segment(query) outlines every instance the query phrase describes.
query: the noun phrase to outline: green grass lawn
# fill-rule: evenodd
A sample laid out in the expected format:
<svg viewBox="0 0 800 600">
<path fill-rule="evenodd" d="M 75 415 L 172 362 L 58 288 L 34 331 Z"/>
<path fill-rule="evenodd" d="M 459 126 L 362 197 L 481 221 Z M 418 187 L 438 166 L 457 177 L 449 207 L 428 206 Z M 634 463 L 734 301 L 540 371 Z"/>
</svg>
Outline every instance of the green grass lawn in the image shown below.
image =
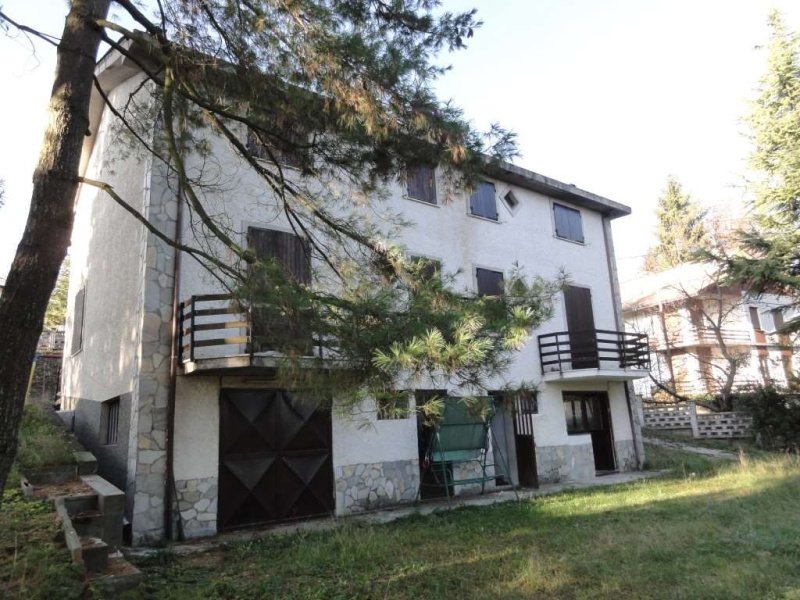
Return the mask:
<svg viewBox="0 0 800 600">
<path fill-rule="evenodd" d="M 392 598 L 422 600 L 430 598 L 480 598 L 503 599 L 556 598 L 672 599 L 737 598 L 800 600 L 800 462 L 797 457 L 775 456 L 746 460 L 744 464 L 714 460 L 669 449 L 648 447 L 648 468 L 672 470 L 664 477 L 631 484 L 565 493 L 524 502 L 464 509 L 373 526 L 345 525 L 333 531 L 275 536 L 180 558 L 166 552 L 140 563 L 146 578 L 142 586 L 122 598 L 295 598 Z M 24 501 L 17 492 L 8 491 L 0 512 L 0 598 L 103 598 L 101 592 L 84 588 L 63 547 L 54 541 L 56 530 L 49 505 Z"/>
<path fill-rule="evenodd" d="M 728 451 L 737 454 L 740 450 L 755 457 L 766 457 L 771 454 L 767 451 L 760 449 L 751 438 L 732 438 L 728 439 L 720 438 L 693 438 L 689 432 L 683 433 L 684 430 L 677 431 L 673 430 L 653 429 L 644 429 L 643 434 L 647 437 L 657 438 L 662 440 L 679 442 L 692 446 Z"/>
<path fill-rule="evenodd" d="M 620 486 L 578 491 L 517 503 L 465 509 L 374 526 L 344 526 L 334 531 L 275 536 L 181 559 L 165 554 L 142 563 L 147 580 L 133 597 L 176 598 L 405 598 L 419 600 L 430 598 L 573 598 L 800 599 L 800 465 L 795 457 L 776 457 L 731 464 L 661 448 L 649 448 L 649 465 L 654 468 L 673 468 L 672 476 Z"/>
</svg>

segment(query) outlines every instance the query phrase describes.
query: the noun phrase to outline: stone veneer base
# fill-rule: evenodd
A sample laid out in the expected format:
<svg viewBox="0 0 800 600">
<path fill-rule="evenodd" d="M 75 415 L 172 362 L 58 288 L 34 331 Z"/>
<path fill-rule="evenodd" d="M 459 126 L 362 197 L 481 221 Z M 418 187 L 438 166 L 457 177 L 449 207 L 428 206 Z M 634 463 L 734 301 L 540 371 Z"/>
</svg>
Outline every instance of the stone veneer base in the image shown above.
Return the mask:
<svg viewBox="0 0 800 600">
<path fill-rule="evenodd" d="M 218 484 L 217 477 L 202 478 L 176 481 L 176 496 L 184 537 L 190 538 L 213 535 L 217 533 Z"/>
<path fill-rule="evenodd" d="M 595 478 L 595 469 L 593 449 L 591 444 L 583 444 L 581 445 L 537 446 L 536 451 L 538 475 L 540 483 L 556 483 L 569 480 L 576 481 L 586 481 Z"/>
<path fill-rule="evenodd" d="M 336 483 L 336 515 L 346 515 L 398 504 L 412 502 L 416 499 L 420 480 L 419 473 L 419 460 L 413 459 L 377 463 L 357 464 L 335 467 L 334 472 Z"/>
</svg>

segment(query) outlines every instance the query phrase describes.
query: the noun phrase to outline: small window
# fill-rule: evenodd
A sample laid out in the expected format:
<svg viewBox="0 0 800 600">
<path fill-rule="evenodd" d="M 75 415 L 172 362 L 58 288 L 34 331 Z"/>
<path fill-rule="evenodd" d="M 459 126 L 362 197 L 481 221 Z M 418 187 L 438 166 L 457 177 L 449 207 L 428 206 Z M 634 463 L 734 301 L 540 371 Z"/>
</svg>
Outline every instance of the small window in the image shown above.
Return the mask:
<svg viewBox="0 0 800 600">
<path fill-rule="evenodd" d="M 470 214 L 496 221 L 498 220 L 498 215 L 496 201 L 495 187 L 492 182 L 483 181 L 478 184 L 476 189 L 470 197 Z"/>
<path fill-rule="evenodd" d="M 476 277 L 478 294 L 482 296 L 499 296 L 503 294 L 504 288 L 504 279 L 503 272 L 480 268 L 476 268 Z"/>
<path fill-rule="evenodd" d="M 118 440 L 119 414 L 120 410 L 120 399 L 117 397 L 102 403 L 101 416 L 101 425 L 100 440 L 103 445 L 113 445 L 117 444 Z"/>
<path fill-rule="evenodd" d="M 391 420 L 406 419 L 410 417 L 409 398 L 408 392 L 398 392 L 396 393 L 387 393 L 376 398 L 377 410 L 377 420 Z"/>
<path fill-rule="evenodd" d="M 785 323 L 783 317 L 783 313 L 781 308 L 776 308 L 771 311 L 773 321 L 774 329 L 776 332 L 781 330 L 784 326 Z"/>
<path fill-rule="evenodd" d="M 73 313 L 73 322 L 71 346 L 71 354 L 75 354 L 82 349 L 85 303 L 85 293 L 86 289 L 84 285 L 77 293 L 74 300 Z"/>
<path fill-rule="evenodd" d="M 752 326 L 755 331 L 762 331 L 762 328 L 758 311 L 757 307 L 749 307 L 749 314 Z"/>
<path fill-rule="evenodd" d="M 435 167 L 423 166 L 408 167 L 407 174 L 407 197 L 431 204 L 436 205 L 437 201 L 435 171 Z"/>
<path fill-rule="evenodd" d="M 584 238 L 582 228 L 581 214 L 578 210 L 555 203 L 553 205 L 556 237 L 577 242 L 584 243 Z"/>
<path fill-rule="evenodd" d="M 512 214 L 516 213 L 519 206 L 519 201 L 513 191 L 509 190 L 503 197 L 503 201 L 508 209 Z"/>
</svg>

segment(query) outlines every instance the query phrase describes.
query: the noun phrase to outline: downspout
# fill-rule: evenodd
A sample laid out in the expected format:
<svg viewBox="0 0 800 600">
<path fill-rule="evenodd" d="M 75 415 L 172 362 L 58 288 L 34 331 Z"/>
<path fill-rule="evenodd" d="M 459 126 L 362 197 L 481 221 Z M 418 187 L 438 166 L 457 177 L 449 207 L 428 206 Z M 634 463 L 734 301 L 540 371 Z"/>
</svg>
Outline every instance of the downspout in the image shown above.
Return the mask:
<svg viewBox="0 0 800 600">
<path fill-rule="evenodd" d="M 180 325 L 178 308 L 179 308 L 181 252 L 176 248 L 174 252 L 172 310 L 172 329 L 169 383 L 167 402 L 166 468 L 165 497 L 164 512 L 165 533 L 168 540 L 173 540 L 174 510 L 177 494 L 176 485 L 174 475 L 174 441 L 175 419 L 176 387 L 179 357 L 178 332 Z M 176 195 L 177 206 L 174 239 L 175 243 L 181 243 L 182 203 L 182 183 L 178 181 Z M 179 511 L 177 516 L 178 538 L 181 542 L 184 538 L 182 522 Z"/>
<path fill-rule="evenodd" d="M 611 226 L 609 217 L 604 215 L 602 218 L 603 224 L 603 231 L 609 279 L 611 287 L 612 297 L 612 304 L 614 308 L 614 315 L 617 331 L 624 331 L 624 325 L 622 321 L 621 308 L 621 297 L 615 263 L 614 256 L 614 250 L 610 232 Z M 642 455 L 640 451 L 641 438 L 637 433 L 632 404 L 630 390 L 630 383 L 626 381 L 622 383 L 625 393 L 626 403 L 633 442 L 635 459 L 638 468 L 642 468 L 643 464 Z"/>
</svg>

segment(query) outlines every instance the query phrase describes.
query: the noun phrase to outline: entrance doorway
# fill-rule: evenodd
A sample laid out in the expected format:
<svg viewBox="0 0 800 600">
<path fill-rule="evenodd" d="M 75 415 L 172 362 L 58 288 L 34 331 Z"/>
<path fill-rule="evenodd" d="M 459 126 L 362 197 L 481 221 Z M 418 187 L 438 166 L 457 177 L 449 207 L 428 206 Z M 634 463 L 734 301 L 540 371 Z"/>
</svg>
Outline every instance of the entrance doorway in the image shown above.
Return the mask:
<svg viewBox="0 0 800 600">
<path fill-rule="evenodd" d="M 595 468 L 598 473 L 613 471 L 616 469 L 608 394 L 604 392 L 563 392 L 563 398 L 568 435 L 591 434 Z"/>
<path fill-rule="evenodd" d="M 310 403 L 304 403 L 287 391 L 270 389 L 222 389 L 220 397 L 220 443 L 218 524 L 220 530 L 255 524 L 330 514 L 334 511 L 331 414 L 329 410 L 319 410 Z"/>
</svg>

